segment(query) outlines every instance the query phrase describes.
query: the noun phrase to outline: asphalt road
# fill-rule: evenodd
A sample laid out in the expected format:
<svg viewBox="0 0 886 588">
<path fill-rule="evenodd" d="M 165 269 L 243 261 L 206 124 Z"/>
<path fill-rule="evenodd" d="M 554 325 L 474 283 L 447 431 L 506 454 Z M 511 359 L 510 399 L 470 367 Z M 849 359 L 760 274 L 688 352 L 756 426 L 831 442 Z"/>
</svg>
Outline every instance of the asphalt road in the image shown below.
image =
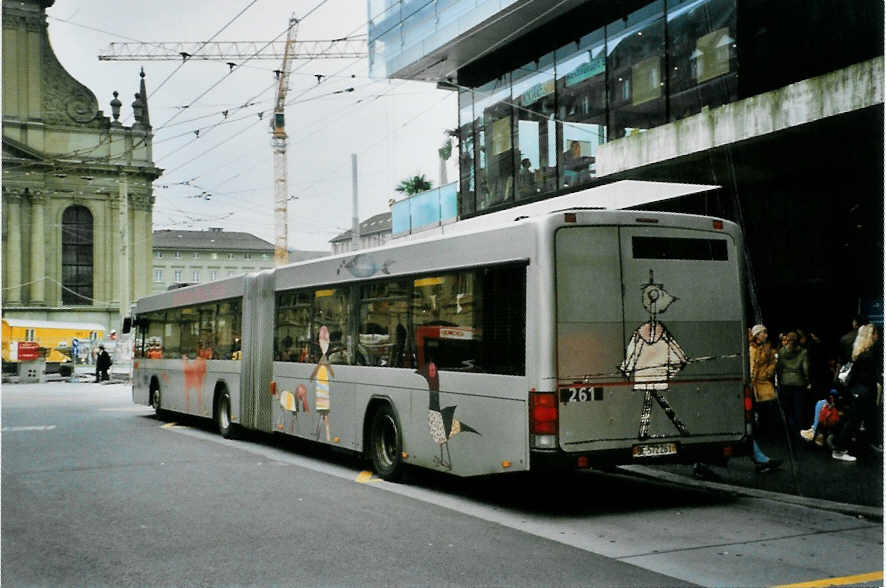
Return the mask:
<svg viewBox="0 0 886 588">
<path fill-rule="evenodd" d="M 127 386 L 59 383 L 2 386 L 2 583 L 9 586 L 434 585 L 558 586 L 771 585 L 838 577 L 873 586 L 883 584 L 882 523 L 835 513 L 631 476 L 590 473 L 553 479 L 515 475 L 465 480 L 414 471 L 404 485 L 374 479 L 352 455 L 317 450 L 309 445 L 262 434 L 238 441 L 223 440 L 205 423 L 172 415 L 156 416 L 146 407 L 132 406 Z"/>
</svg>

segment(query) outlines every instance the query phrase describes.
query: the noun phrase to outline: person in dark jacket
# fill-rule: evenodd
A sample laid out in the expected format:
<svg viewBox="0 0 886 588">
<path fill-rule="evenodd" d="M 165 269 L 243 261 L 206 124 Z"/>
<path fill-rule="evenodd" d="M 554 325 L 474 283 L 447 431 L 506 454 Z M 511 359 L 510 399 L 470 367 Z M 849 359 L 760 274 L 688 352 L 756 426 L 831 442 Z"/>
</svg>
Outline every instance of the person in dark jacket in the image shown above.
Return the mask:
<svg viewBox="0 0 886 588">
<path fill-rule="evenodd" d="M 798 336 L 796 332 L 792 331 L 785 336 L 785 344 L 778 350 L 776 372 L 780 389 L 780 395 L 787 419 L 788 430 L 792 436 L 796 436 L 805 425 L 803 421 L 807 416 L 806 402 L 809 391 L 809 367 L 807 351 L 798 345 Z"/>
<path fill-rule="evenodd" d="M 99 345 L 99 352 L 96 363 L 96 382 L 109 380 L 109 376 L 108 371 L 112 365 L 112 361 L 109 354 L 108 354 L 103 345 Z"/>
<path fill-rule="evenodd" d="M 852 369 L 848 385 L 849 396 L 854 399 L 848 411 L 847 418 L 842 430 L 834 441 L 832 457 L 838 461 L 855 462 L 857 458 L 847 452 L 853 436 L 859 431 L 859 426 L 864 420 L 867 429 L 873 433 L 875 445 L 880 446 L 881 441 L 878 437 L 881 432 L 880 410 L 877 406 L 877 394 L 878 384 L 882 384 L 883 366 L 882 348 L 877 330 L 872 323 L 859 327 L 851 352 Z"/>
</svg>

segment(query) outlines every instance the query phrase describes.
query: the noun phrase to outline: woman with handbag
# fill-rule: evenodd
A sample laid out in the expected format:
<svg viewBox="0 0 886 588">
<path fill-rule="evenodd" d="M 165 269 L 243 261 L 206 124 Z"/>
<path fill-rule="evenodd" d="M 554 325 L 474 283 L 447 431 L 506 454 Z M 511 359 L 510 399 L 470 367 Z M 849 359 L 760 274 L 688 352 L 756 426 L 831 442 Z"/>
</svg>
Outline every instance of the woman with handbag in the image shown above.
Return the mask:
<svg viewBox="0 0 886 588">
<path fill-rule="evenodd" d="M 883 364 L 882 351 L 877 330 L 872 323 L 860 326 L 853 345 L 851 355 L 852 367 L 848 379 L 848 387 L 849 397 L 853 399 L 849 409 L 844 427 L 834 441 L 832 457 L 839 461 L 854 462 L 857 458 L 847 452 L 853 435 L 858 433 L 861 422 L 865 421 L 867 430 L 878 436 L 881 434 L 880 412 L 877 406 L 877 384 L 882 382 Z M 876 437 L 871 441 L 876 444 L 880 443 L 880 438 Z"/>
</svg>

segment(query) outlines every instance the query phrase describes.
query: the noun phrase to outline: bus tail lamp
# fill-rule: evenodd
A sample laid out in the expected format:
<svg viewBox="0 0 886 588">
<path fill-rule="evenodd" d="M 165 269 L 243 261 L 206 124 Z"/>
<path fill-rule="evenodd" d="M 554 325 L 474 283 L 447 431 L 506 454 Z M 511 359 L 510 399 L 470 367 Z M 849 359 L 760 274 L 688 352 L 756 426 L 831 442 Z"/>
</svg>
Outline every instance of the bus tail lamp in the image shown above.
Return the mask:
<svg viewBox="0 0 886 588">
<path fill-rule="evenodd" d="M 590 467 L 590 465 L 589 460 L 587 456 L 579 456 L 576 463 L 577 468 L 582 469 L 586 469 Z"/>
<path fill-rule="evenodd" d="M 541 449 L 556 449 L 556 437 L 558 425 L 558 402 L 556 393 L 531 391 L 529 396 L 530 404 L 529 410 L 530 416 L 530 433 L 532 446 Z"/>
<path fill-rule="evenodd" d="M 576 214 L 574 213 L 565 213 L 564 216 L 564 222 L 569 223 L 576 223 L 577 219 Z"/>
<path fill-rule="evenodd" d="M 713 228 L 718 230 L 722 230 L 724 227 L 724 222 L 721 220 L 713 220 Z"/>
<path fill-rule="evenodd" d="M 276 383 L 275 381 L 271 381 L 270 386 L 270 395 L 272 396 L 276 396 Z"/>
<path fill-rule="evenodd" d="M 744 404 L 745 414 L 746 432 L 748 435 L 752 434 L 753 411 L 753 406 L 752 389 L 749 385 L 745 385 L 744 390 Z"/>
</svg>

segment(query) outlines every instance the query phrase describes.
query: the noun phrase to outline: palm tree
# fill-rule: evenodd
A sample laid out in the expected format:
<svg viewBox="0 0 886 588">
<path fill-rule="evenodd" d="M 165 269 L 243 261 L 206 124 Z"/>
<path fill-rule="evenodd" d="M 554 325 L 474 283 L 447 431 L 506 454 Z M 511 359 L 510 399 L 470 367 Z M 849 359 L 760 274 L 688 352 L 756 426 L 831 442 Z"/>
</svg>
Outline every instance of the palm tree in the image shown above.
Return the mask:
<svg viewBox="0 0 886 588">
<path fill-rule="evenodd" d="M 397 191 L 411 196 L 431 189 L 433 184 L 426 178 L 424 174 L 420 174 L 402 180 L 396 188 Z"/>
</svg>

